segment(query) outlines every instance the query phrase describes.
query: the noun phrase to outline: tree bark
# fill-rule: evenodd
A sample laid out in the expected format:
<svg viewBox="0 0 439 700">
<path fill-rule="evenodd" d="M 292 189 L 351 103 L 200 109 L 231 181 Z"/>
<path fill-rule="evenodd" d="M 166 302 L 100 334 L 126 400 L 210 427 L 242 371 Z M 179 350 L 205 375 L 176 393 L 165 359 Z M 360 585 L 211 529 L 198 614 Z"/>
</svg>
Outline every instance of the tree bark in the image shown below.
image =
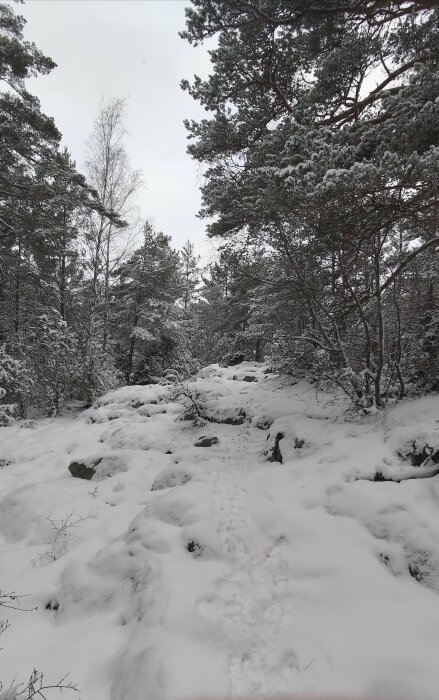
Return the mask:
<svg viewBox="0 0 439 700">
<path fill-rule="evenodd" d="M 14 325 L 15 333 L 18 333 L 20 326 L 20 316 L 21 294 L 21 250 L 22 252 L 21 234 L 19 234 L 18 241 L 18 247 L 16 265 L 15 293 Z"/>
</svg>

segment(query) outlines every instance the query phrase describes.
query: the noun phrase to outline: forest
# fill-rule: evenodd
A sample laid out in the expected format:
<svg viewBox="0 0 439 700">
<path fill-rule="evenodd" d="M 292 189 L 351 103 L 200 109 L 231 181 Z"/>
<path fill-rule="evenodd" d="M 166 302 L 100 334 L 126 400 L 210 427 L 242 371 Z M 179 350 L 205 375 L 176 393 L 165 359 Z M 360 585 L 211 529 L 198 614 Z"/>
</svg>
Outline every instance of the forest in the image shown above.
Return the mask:
<svg viewBox="0 0 439 700">
<path fill-rule="evenodd" d="M 76 399 L 90 405 L 99 394 L 116 385 L 153 382 L 172 371 L 186 378 L 197 368 L 232 353 L 260 361 L 266 358 L 274 367 L 343 389 L 359 412 L 381 409 L 390 401 L 439 389 L 438 222 L 438 11 L 436 2 L 324 1 L 312 6 L 298 0 L 243 1 L 196 0 L 187 11 L 187 27 L 181 38 L 195 45 L 215 36 L 218 44 L 211 52 L 212 73 L 208 79 L 182 80 L 182 87 L 206 108 L 207 118 L 187 124 L 190 155 L 205 167 L 202 212 L 209 236 L 218 241 L 218 260 L 203 269 L 190 240 L 180 252 L 173 250 L 170 238 L 134 213 L 131 198 L 141 184 L 141 174 L 133 170 L 124 143 L 124 100 L 102 102 L 90 139 L 85 173 L 79 173 L 52 119 L 41 112 L 38 99 L 26 90 L 26 78 L 51 71 L 55 63 L 23 38 L 23 20 L 11 5 L 1 4 L 1 179 L 0 264 L 1 420 L 5 424 L 34 410 L 54 416 L 65 401 Z"/>
</svg>

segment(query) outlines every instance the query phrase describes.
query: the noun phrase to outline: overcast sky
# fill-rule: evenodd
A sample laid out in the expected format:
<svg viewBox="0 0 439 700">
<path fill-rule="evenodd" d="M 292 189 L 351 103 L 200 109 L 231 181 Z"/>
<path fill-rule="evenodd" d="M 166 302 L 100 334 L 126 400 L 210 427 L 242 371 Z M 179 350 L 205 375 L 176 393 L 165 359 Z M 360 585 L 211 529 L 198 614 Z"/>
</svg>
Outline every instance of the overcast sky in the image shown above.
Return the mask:
<svg viewBox="0 0 439 700">
<path fill-rule="evenodd" d="M 101 98 L 127 98 L 126 127 L 129 133 L 126 142 L 133 167 L 143 171 L 145 187 L 137 199 L 143 217 L 153 219 L 155 226 L 172 237 L 175 246 L 180 248 L 189 237 L 206 260 L 211 257 L 212 243 L 206 241 L 204 234 L 205 224 L 195 216 L 200 207 L 200 168 L 186 153 L 187 140 L 183 120 L 187 118 L 199 118 L 205 114 L 201 107 L 178 86 L 182 78 L 192 78 L 194 73 L 204 76 L 209 72 L 209 57 L 205 47 L 194 48 L 177 35 L 184 27 L 184 7 L 190 3 L 185 0 L 29 0 L 17 10 L 27 19 L 25 35 L 58 64 L 49 76 L 41 76 L 29 83 L 29 90 L 39 97 L 44 112 L 53 117 L 79 169 L 83 168 L 86 145 Z"/>
</svg>

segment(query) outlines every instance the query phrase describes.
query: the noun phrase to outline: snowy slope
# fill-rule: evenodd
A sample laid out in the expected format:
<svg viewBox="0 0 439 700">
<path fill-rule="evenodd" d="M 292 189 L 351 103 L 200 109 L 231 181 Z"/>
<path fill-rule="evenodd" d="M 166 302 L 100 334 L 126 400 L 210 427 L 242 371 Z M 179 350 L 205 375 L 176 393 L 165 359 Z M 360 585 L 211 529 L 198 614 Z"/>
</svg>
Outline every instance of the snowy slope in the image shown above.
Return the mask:
<svg viewBox="0 0 439 700">
<path fill-rule="evenodd" d="M 349 693 L 354 697 L 430 700 L 439 696 L 439 477 L 390 483 L 371 482 L 377 470 L 388 476 L 414 471 L 396 454 L 413 440 L 439 443 L 439 397 L 404 403 L 363 424 L 342 421 L 343 401 L 320 394 L 303 382 L 295 384 L 264 372 L 264 366 L 245 362 L 236 368 L 209 367 L 201 372 L 194 386 L 205 399 L 205 410 L 214 420 L 237 419 L 238 425 L 210 422 L 200 427 L 177 419 L 185 406 L 168 400 L 166 386 L 126 387 L 104 396 L 95 407 L 74 418 L 64 417 L 0 429 L 0 587 L 4 591 L 27 594 L 20 604 L 33 612 L 0 609 L 12 624 L 1 637 L 0 667 L 4 690 L 15 677 L 24 681 L 35 666 L 54 682 L 69 672 L 85 700 L 152 700 L 204 695 L 229 696 L 294 692 L 325 697 L 333 693 Z M 72 477 L 67 467 L 72 461 L 98 461 L 91 481 Z M 283 463 L 267 461 L 279 433 Z M 193 445 L 201 436 L 216 436 L 219 442 L 207 448 Z M 68 515 L 67 528 L 58 532 Z"/>
</svg>

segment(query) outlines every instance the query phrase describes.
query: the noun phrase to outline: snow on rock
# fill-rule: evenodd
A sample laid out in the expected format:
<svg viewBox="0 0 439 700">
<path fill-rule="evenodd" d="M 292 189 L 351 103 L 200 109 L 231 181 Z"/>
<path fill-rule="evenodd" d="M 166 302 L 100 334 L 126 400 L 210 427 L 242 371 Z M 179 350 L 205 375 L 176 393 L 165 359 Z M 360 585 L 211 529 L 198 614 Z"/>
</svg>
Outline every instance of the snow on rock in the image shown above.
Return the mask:
<svg viewBox="0 0 439 700">
<path fill-rule="evenodd" d="M 119 473 L 128 471 L 128 467 L 123 458 L 115 454 L 112 454 L 101 457 L 93 458 L 89 458 L 82 460 L 77 460 L 70 463 L 68 468 L 73 477 L 96 481 L 111 477 Z"/>
<path fill-rule="evenodd" d="M 235 366 L 241 364 L 246 360 L 244 354 L 237 352 L 233 353 L 230 353 L 223 357 L 221 364 L 222 367 L 228 367 Z"/>
<path fill-rule="evenodd" d="M 260 416 L 254 419 L 254 426 L 259 429 L 262 430 L 268 430 L 271 426 L 273 422 L 273 421 L 270 417 L 264 416 Z"/>
<path fill-rule="evenodd" d="M 95 481 L 105 479 L 127 471 L 128 470 L 128 466 L 124 458 L 116 454 L 110 454 L 101 458 L 94 468 L 95 470 L 95 475 L 93 478 Z"/>
<path fill-rule="evenodd" d="M 210 447 L 219 443 L 219 439 L 215 436 L 202 436 L 198 438 L 198 440 L 193 444 L 197 447 Z"/>
<path fill-rule="evenodd" d="M 74 461 L 69 464 L 68 468 L 70 472 L 73 477 L 82 479 L 91 480 L 96 473 L 95 468 L 100 462 L 100 458 L 94 460 L 90 459 L 78 461 Z"/>
<path fill-rule="evenodd" d="M 216 423 L 221 423 L 229 425 L 242 425 L 249 416 L 245 410 L 241 408 L 237 408 L 226 410 L 227 409 L 220 410 L 218 409 L 206 412 L 206 417 L 209 422 Z"/>
<path fill-rule="evenodd" d="M 206 435 L 206 427 L 179 420 L 185 401 L 171 401 L 171 389 L 160 385 L 125 387 L 107 394 L 82 414 L 38 421 L 31 431 L 16 426 L 0 428 L 0 588 L 28 595 L 22 605 L 33 612 L 6 611 L 11 626 L 2 634 L 1 679 L 6 689 L 13 679 L 25 680 L 35 666 L 55 683 L 68 672 L 81 689 L 81 697 L 96 700 L 163 700 L 207 696 L 230 697 L 295 693 L 325 698 L 335 694 L 392 700 L 436 700 L 439 681 L 437 650 L 439 643 L 439 476 L 396 481 L 372 481 L 378 472 L 390 478 L 430 469 L 428 461 L 417 467 L 409 452 L 438 445 L 439 396 L 403 402 L 383 414 L 352 424 L 344 418 L 345 405 L 341 396 L 316 393 L 315 387 L 268 373 L 261 363 L 241 362 L 238 366 L 204 368 L 189 386 L 202 398 L 204 411 L 215 425 L 216 444 L 207 450 L 195 447 Z M 93 480 L 73 479 L 67 468 L 74 462 L 93 465 Z"/>
<path fill-rule="evenodd" d="M 159 473 L 152 484 L 151 490 L 154 491 L 161 490 L 181 485 L 187 483 L 192 478 L 192 474 L 186 469 L 184 470 L 177 467 L 168 467 Z"/>
</svg>

